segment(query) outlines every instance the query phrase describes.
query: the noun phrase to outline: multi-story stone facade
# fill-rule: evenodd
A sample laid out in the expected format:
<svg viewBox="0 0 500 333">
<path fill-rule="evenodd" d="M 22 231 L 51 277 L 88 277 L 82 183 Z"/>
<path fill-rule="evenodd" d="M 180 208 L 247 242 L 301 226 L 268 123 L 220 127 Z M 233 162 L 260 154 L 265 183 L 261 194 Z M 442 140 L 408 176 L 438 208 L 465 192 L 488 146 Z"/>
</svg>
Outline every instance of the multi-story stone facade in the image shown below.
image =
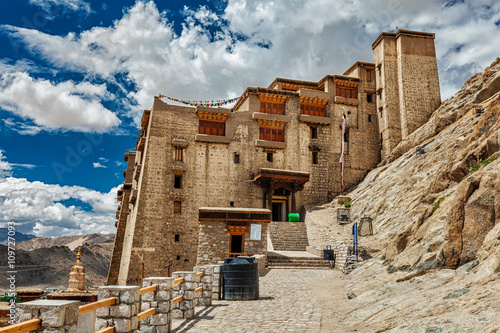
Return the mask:
<svg viewBox="0 0 500 333">
<path fill-rule="evenodd" d="M 228 207 L 270 210 L 272 221 L 286 221 L 289 213 L 299 213 L 303 222 L 305 206 L 329 202 L 342 191 L 340 184 L 341 125 L 342 113 L 346 115 L 344 174 L 344 188 L 355 185 L 380 162 L 381 150 L 385 155 L 403 138 L 416 129 L 435 108 L 439 93 L 433 43 L 434 35 L 400 30 L 395 34 L 383 33 L 373 45 L 375 63 L 357 62 L 342 75 L 328 75 L 317 82 L 277 78 L 266 88 L 248 88 L 232 109 L 180 106 L 170 105 L 155 97 L 152 109 L 144 112 L 141 132 L 135 150 L 126 154 L 125 183 L 118 196 L 121 203 L 117 213 L 117 234 L 107 284 L 137 284 L 142 276 L 164 276 L 175 270 L 190 270 L 199 261 L 205 263 L 218 260 L 217 256 L 198 258 L 198 242 L 202 246 L 207 239 L 216 239 L 227 247 L 226 252 L 246 252 L 249 243 L 239 221 L 227 221 L 213 229 L 209 224 L 203 225 L 201 239 L 199 223 L 200 207 Z M 259 243 L 254 249 L 266 250 L 265 244 Z M 267 224 L 261 228 L 267 236 Z M 380 134 L 389 133 L 380 141 Z M 235 238 L 235 231 L 244 238 Z M 209 232 L 219 233 L 213 238 Z M 415 75 L 416 80 L 405 75 Z"/>
</svg>

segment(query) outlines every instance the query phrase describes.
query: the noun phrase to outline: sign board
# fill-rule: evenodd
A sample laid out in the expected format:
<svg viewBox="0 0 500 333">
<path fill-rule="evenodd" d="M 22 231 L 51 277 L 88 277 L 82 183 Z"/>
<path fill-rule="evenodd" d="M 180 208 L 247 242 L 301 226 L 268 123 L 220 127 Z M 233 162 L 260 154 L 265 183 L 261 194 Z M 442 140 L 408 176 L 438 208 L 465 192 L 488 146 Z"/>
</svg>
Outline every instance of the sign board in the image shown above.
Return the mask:
<svg viewBox="0 0 500 333">
<path fill-rule="evenodd" d="M 261 241 L 262 224 L 251 224 L 250 229 L 250 240 Z"/>
</svg>

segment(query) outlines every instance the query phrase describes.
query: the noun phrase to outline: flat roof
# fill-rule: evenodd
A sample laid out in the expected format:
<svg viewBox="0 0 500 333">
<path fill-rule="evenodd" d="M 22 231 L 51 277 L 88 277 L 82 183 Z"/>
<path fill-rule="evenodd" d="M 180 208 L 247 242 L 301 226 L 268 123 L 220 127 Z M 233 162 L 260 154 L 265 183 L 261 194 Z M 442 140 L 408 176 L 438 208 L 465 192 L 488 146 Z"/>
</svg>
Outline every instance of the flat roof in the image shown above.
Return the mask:
<svg viewBox="0 0 500 333">
<path fill-rule="evenodd" d="M 271 210 L 267 209 L 257 208 L 248 208 L 228 207 L 201 207 L 200 206 L 199 211 L 210 212 L 222 212 L 243 213 L 271 213 Z"/>
<path fill-rule="evenodd" d="M 402 35 L 417 37 L 430 38 L 434 39 L 435 38 L 435 34 L 434 33 L 430 33 L 418 31 L 399 29 L 396 33 L 386 32 L 382 32 L 373 43 L 372 45 L 372 49 L 374 49 L 380 42 L 383 38 L 397 38 Z"/>
</svg>

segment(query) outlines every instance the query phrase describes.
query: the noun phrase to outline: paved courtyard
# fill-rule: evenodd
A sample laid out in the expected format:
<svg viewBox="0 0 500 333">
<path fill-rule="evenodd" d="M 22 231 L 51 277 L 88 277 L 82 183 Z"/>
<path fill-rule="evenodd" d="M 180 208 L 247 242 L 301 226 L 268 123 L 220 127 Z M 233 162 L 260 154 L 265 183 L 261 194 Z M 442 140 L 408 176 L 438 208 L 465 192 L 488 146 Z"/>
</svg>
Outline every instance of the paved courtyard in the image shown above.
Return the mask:
<svg viewBox="0 0 500 333">
<path fill-rule="evenodd" d="M 322 291 L 330 292 L 328 286 L 339 286 L 338 282 L 343 279 L 343 274 L 335 270 L 301 269 L 274 269 L 266 271 L 265 275 L 260 277 L 260 299 L 252 301 L 214 301 L 211 307 L 197 307 L 195 318 L 188 320 L 173 320 L 173 332 L 311 332 L 326 331 L 322 324 L 323 311 L 330 311 L 325 303 L 325 295 L 321 295 Z M 336 290 L 331 294 L 336 298 L 346 294 L 342 290 Z M 332 305 L 339 300 L 332 300 Z M 330 312 L 335 313 L 333 307 Z"/>
</svg>

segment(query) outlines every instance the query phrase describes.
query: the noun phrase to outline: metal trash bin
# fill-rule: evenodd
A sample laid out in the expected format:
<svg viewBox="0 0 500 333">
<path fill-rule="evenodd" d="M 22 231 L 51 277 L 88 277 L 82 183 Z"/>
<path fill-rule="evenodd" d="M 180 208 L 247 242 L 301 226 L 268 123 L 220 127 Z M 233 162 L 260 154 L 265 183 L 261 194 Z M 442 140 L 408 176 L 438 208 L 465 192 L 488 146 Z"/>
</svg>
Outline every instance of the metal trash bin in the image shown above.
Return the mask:
<svg viewBox="0 0 500 333">
<path fill-rule="evenodd" d="M 323 259 L 326 260 L 334 260 L 335 255 L 333 250 L 330 245 L 327 245 L 325 249 L 323 251 Z"/>
<path fill-rule="evenodd" d="M 223 280 L 223 299 L 228 300 L 254 300 L 259 298 L 259 285 L 258 264 L 254 257 L 241 256 L 236 258 L 225 258 L 222 266 Z"/>
</svg>

